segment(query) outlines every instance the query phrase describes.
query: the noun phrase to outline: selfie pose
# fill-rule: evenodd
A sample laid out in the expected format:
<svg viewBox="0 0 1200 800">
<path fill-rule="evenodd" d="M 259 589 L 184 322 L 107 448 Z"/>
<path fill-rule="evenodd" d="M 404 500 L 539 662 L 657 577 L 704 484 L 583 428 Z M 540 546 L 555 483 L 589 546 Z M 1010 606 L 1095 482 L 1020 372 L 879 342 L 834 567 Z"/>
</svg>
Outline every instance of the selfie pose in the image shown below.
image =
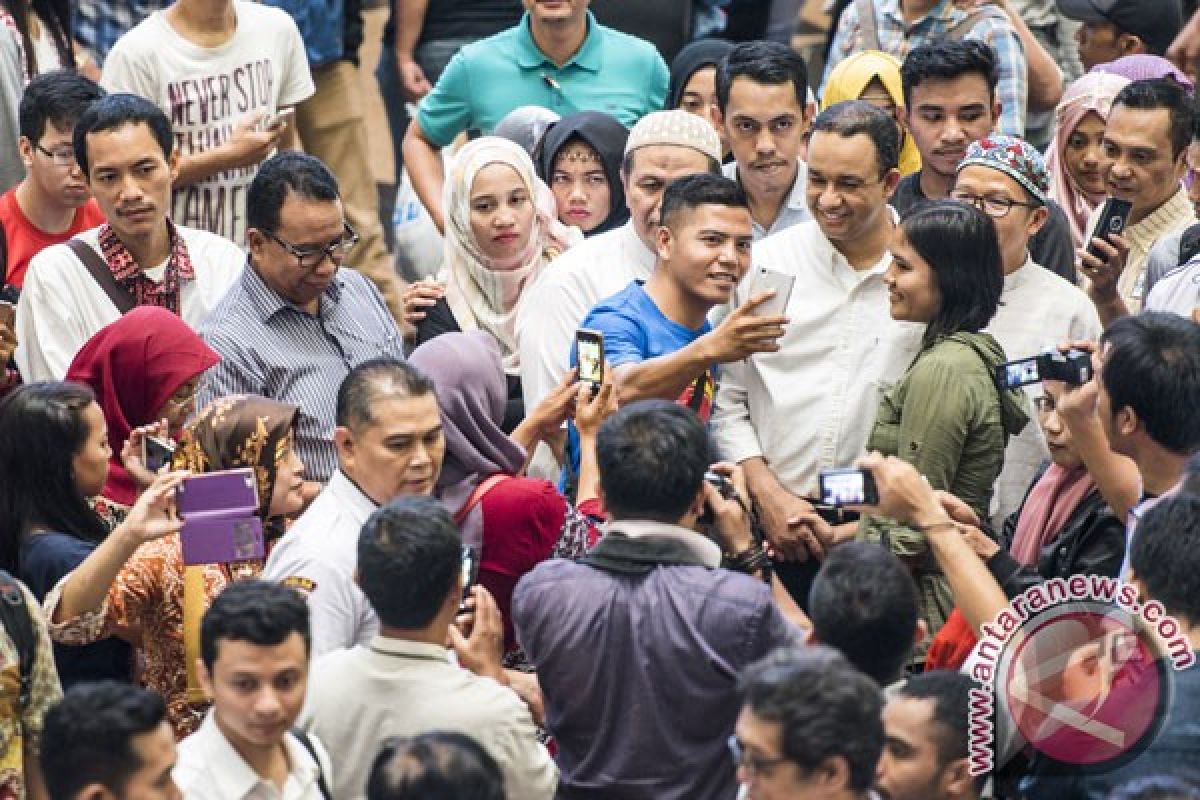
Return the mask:
<svg viewBox="0 0 1200 800">
<path fill-rule="evenodd" d="M 143 683 L 164 695 L 175 736 L 182 738 L 197 728 L 208 705 L 195 674 L 200 620 L 209 604 L 231 581 L 258 576 L 263 559 L 185 567 L 181 537 L 189 535 L 175 510 L 175 489 L 184 482 L 186 473 L 174 472 L 162 476 L 138 501 L 153 506 L 156 525 L 115 531 L 50 593 L 45 602 L 54 640 L 66 645 L 84 645 L 114 635 L 134 645 L 144 662 Z M 184 432 L 173 466 L 196 474 L 243 468 L 252 468 L 260 505 L 257 512 L 269 541 L 273 531 L 282 532 L 282 519 L 302 509 L 303 465 L 294 449 L 294 430 L 298 408 L 255 396 L 241 395 L 221 399 L 207 406 Z"/>
</svg>

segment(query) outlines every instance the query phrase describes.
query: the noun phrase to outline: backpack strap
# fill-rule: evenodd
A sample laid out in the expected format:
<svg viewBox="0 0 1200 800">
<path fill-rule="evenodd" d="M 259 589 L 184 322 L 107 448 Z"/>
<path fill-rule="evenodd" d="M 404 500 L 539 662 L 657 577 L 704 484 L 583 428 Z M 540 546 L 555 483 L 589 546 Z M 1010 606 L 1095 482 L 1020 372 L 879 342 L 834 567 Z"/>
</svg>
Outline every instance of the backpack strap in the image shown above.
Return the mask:
<svg viewBox="0 0 1200 800">
<path fill-rule="evenodd" d="M 136 306 L 136 302 L 129 292 L 118 284 L 108 265 L 93 248 L 81 240 L 75 238 L 68 240 L 67 245 L 87 269 L 91 276 L 104 292 L 122 316 L 130 311 Z"/>
<path fill-rule="evenodd" d="M 295 737 L 310 755 L 317 766 L 318 773 L 317 777 L 318 783 L 318 788 L 322 796 L 326 800 L 333 800 L 333 795 L 329 788 L 320 759 L 317 754 L 315 746 L 312 740 L 304 730 L 298 727 L 293 727 L 290 731 L 291 735 Z"/>
<path fill-rule="evenodd" d="M 855 5 L 859 18 L 859 25 L 862 37 L 861 50 L 880 50 L 878 27 L 873 0 L 855 0 Z"/>
<path fill-rule="evenodd" d="M 483 499 L 485 495 L 498 485 L 513 476 L 502 473 L 497 473 L 490 476 L 480 483 L 476 487 L 461 508 L 455 513 L 453 518 L 456 525 L 461 526 L 471 512 Z"/>
<path fill-rule="evenodd" d="M 7 572 L 0 570 L 0 622 L 13 641 L 19 656 L 20 693 L 19 700 L 21 709 L 27 708 L 31 696 L 33 667 L 37 657 L 38 642 L 24 592 L 20 583 Z"/>
<path fill-rule="evenodd" d="M 978 8 L 970 12 L 962 19 L 946 31 L 943 35 L 946 41 L 959 41 L 971 33 L 978 24 L 986 15 L 986 8 Z"/>
</svg>

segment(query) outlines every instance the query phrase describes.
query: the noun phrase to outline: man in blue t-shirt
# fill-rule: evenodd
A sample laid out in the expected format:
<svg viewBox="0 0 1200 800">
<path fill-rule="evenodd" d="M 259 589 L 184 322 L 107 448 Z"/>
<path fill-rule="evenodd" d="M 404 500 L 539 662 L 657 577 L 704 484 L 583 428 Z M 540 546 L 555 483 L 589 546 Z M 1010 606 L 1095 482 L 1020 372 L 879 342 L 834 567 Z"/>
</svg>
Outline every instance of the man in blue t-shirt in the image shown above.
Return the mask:
<svg viewBox="0 0 1200 800">
<path fill-rule="evenodd" d="M 707 320 L 712 308 L 728 303 L 750 264 L 752 236 L 751 217 L 745 192 L 732 180 L 710 173 L 682 177 L 669 185 L 663 196 L 656 242 L 657 262 L 649 281 L 635 281 L 619 293 L 599 303 L 584 320 L 582 327 L 603 333 L 606 368 L 612 369 L 621 405 L 648 397 L 675 400 L 694 409 L 706 422 L 711 409 L 717 365 L 747 358 L 755 353 L 776 351 L 787 317 L 760 314 L 756 309 L 774 294 L 760 293 L 729 314 L 715 330 Z"/>
</svg>

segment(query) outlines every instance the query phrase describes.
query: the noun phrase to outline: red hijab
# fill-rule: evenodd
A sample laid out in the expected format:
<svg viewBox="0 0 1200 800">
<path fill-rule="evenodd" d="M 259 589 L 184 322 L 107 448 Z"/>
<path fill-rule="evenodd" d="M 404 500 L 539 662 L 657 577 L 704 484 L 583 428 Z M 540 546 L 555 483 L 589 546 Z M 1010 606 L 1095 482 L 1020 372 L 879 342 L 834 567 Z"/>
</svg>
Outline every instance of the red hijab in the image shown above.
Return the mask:
<svg viewBox="0 0 1200 800">
<path fill-rule="evenodd" d="M 137 498 L 136 486 L 121 463 L 120 453 L 133 428 L 152 423 L 156 414 L 182 385 L 218 362 L 220 357 L 179 317 L 163 308 L 144 306 L 133 309 L 118 320 L 101 329 L 78 351 L 67 372 L 66 379 L 90 386 L 106 419 L 112 454 L 103 497 L 126 506 L 132 504 Z"/>
</svg>

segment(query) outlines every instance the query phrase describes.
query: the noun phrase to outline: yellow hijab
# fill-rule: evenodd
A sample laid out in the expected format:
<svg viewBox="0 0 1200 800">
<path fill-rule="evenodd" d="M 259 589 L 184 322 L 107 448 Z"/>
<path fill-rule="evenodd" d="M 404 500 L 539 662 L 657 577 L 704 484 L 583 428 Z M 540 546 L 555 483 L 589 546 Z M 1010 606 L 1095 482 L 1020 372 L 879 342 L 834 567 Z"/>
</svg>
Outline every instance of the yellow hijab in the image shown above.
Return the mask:
<svg viewBox="0 0 1200 800">
<path fill-rule="evenodd" d="M 840 102 L 859 99 L 873 79 L 879 79 L 898 108 L 905 107 L 899 61 L 887 53 L 872 50 L 857 53 L 841 61 L 831 72 L 822 98 L 822 110 Z M 899 170 L 905 176 L 919 171 L 921 167 L 920 155 L 911 136 L 902 131 L 902 143 L 899 158 Z"/>
</svg>

